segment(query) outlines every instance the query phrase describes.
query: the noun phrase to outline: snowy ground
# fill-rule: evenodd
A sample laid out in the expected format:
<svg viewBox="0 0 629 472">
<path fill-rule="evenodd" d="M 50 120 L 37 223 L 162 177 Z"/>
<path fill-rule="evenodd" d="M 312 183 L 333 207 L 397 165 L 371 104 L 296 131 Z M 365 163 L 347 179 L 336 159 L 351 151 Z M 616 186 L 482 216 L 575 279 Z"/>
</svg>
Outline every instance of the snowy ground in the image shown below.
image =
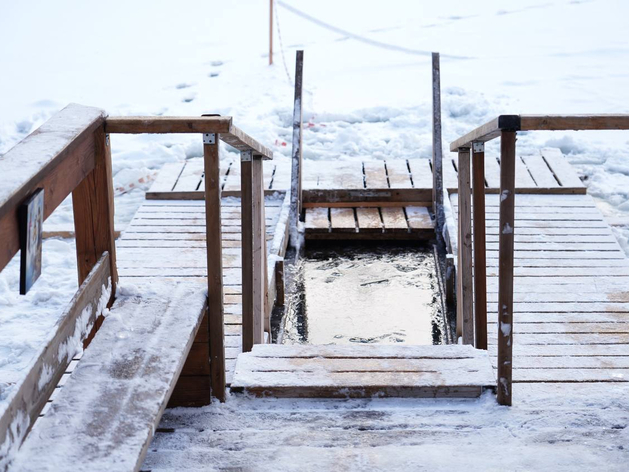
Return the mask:
<svg viewBox="0 0 629 472">
<path fill-rule="evenodd" d="M 111 114 L 232 115 L 237 125 L 275 151 L 278 160 L 289 156 L 294 50 L 305 49 L 304 119 L 312 123 L 304 138 L 306 159 L 427 158 L 431 155 L 430 89 L 430 51 L 441 51 L 442 67 L 444 149 L 448 142 L 500 113 L 629 113 L 629 36 L 625 33 L 629 4 L 621 0 L 526 0 L 516 3 L 496 0 L 427 2 L 392 0 L 385 3 L 349 1 L 286 2 L 323 23 L 351 32 L 347 35 L 312 22 L 281 6 L 277 10 L 281 40 L 275 35 L 275 66 L 267 66 L 268 8 L 267 0 L 153 2 L 112 0 L 103 8 L 87 2 L 2 1 L 0 20 L 0 151 L 1 155 L 70 101 L 102 107 Z M 75 255 L 72 241 L 49 240 L 44 243 L 43 277 L 26 298 L 18 295 L 18 262 L 16 258 L 0 275 L 0 408 L 9 388 L 25 371 L 45 336 L 76 289 Z M 602 208 L 609 214 L 629 216 L 629 183 L 628 134 L 624 132 L 590 133 L 560 133 L 521 134 L 518 148 L 526 154 L 546 145 L 560 147 L 585 179 L 591 194 L 600 199 Z M 140 203 L 153 175 L 165 163 L 201 155 L 199 136 L 116 136 L 112 139 L 118 225 L 122 230 Z M 71 207 L 67 202 L 49 220 L 55 224 L 71 224 Z M 628 252 L 629 230 L 616 231 Z M 378 47 L 374 41 L 396 47 Z"/>
</svg>

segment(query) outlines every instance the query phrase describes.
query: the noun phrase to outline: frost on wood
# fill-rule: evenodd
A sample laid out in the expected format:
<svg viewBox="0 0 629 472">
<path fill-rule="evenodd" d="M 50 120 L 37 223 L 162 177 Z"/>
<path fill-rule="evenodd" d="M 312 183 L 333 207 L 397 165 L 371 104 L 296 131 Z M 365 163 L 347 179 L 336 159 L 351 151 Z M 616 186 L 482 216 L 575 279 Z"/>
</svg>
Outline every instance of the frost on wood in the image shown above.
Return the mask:
<svg viewBox="0 0 629 472">
<path fill-rule="evenodd" d="M 27 438 L 13 465 L 14 470 L 132 470 L 143 448 L 147 446 L 167 399 L 175 375 L 181 368 L 202 317 L 207 293 L 196 284 L 153 283 L 142 287 L 142 295 L 119 296 L 92 342 L 46 415 L 37 421 L 32 434 Z"/>
</svg>

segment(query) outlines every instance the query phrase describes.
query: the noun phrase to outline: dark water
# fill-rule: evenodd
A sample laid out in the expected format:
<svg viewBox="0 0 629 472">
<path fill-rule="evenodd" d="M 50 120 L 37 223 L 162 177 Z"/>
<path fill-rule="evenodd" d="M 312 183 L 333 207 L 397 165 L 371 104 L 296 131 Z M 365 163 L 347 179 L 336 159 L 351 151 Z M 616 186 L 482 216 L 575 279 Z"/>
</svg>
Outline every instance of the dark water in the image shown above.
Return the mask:
<svg viewBox="0 0 629 472">
<path fill-rule="evenodd" d="M 295 293 L 290 295 L 289 311 L 286 315 L 282 338 L 282 343 L 335 344 L 368 343 L 391 344 L 442 344 L 444 326 L 440 295 L 432 246 L 376 244 L 331 244 L 313 246 L 310 242 L 298 267 L 293 267 L 296 287 Z"/>
</svg>

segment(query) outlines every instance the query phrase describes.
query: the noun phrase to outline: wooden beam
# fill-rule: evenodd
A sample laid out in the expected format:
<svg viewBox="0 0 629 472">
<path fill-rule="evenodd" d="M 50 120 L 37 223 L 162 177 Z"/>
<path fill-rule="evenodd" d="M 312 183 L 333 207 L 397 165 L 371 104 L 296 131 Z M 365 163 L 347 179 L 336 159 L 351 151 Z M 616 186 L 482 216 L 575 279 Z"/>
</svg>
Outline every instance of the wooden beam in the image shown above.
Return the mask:
<svg viewBox="0 0 629 472">
<path fill-rule="evenodd" d="M 191 117 L 144 116 L 110 117 L 106 121 L 106 133 L 139 134 L 149 133 L 154 134 L 177 133 L 229 133 L 232 125 L 232 117 L 213 116 Z"/>
<path fill-rule="evenodd" d="M 252 295 L 253 297 L 253 314 L 254 344 L 262 344 L 264 340 L 266 305 L 267 276 L 266 249 L 265 204 L 264 195 L 263 166 L 263 160 L 259 158 L 254 158 L 252 164 L 252 213 L 253 267 L 252 265 L 253 277 Z"/>
<path fill-rule="evenodd" d="M 241 245 L 242 255 L 242 348 L 243 352 L 251 351 L 255 343 L 254 318 L 253 285 L 254 283 L 253 264 L 253 201 L 252 192 L 253 188 L 252 173 L 252 160 L 250 152 L 241 153 L 241 191 L 242 247 Z"/>
<path fill-rule="evenodd" d="M 259 155 L 266 159 L 272 159 L 273 155 L 272 151 L 264 146 L 232 124 L 232 117 L 210 116 L 194 117 L 133 116 L 127 117 L 109 117 L 106 122 L 106 133 L 138 134 L 201 133 L 218 133 L 221 140 L 242 152 L 251 150 L 255 155 Z"/>
<path fill-rule="evenodd" d="M 473 186 L 473 239 L 474 249 L 474 307 L 475 329 L 475 348 L 487 350 L 487 307 L 486 252 L 485 194 L 484 143 L 472 143 L 472 160 L 473 170 L 472 174 Z"/>
<path fill-rule="evenodd" d="M 436 217 L 436 233 L 441 234 L 445 219 L 443 207 L 443 176 L 442 153 L 441 107 L 440 84 L 440 64 L 439 53 L 432 53 L 432 75 L 433 97 L 433 109 L 432 148 L 433 146 L 432 157 L 433 185 L 432 191 L 433 195 L 433 211 Z"/>
<path fill-rule="evenodd" d="M 432 189 L 428 188 L 424 189 L 378 189 L 374 190 L 364 189 L 351 190 L 347 189 L 332 189 L 328 190 L 304 189 L 302 193 L 304 207 L 313 206 L 310 204 L 323 203 L 329 204 L 344 203 L 356 203 L 387 202 L 410 203 L 425 202 L 427 207 L 432 205 Z"/>
<path fill-rule="evenodd" d="M 118 277 L 116 265 L 116 255 L 114 229 L 114 200 L 110 141 L 109 136 L 105 134 L 103 125 L 94 132 L 95 154 L 95 166 L 91 173 L 76 187 L 72 193 L 79 285 L 83 282 L 103 253 L 108 251 L 112 284 L 112 294 L 109 306 L 113 302 Z"/>
<path fill-rule="evenodd" d="M 39 188 L 44 188 L 44 220 L 48 217 L 57 207 L 93 169 L 95 164 L 94 155 L 95 151 L 94 132 L 97 127 L 102 126 L 105 116 L 103 110 L 71 104 L 55 115 L 37 130 L 8 151 L 0 160 L 0 174 L 4 180 L 0 190 L 0 271 L 4 268 L 20 248 L 19 237 L 18 210 L 23 201 Z"/>
<path fill-rule="evenodd" d="M 291 234 L 297 235 L 297 228 L 302 209 L 302 145 L 303 123 L 302 91 L 303 71 L 303 51 L 299 49 L 296 53 L 295 87 L 294 94 L 294 103 L 293 124 L 292 147 L 291 174 L 291 203 L 289 223 L 291 230 L 292 228 Z M 297 242 L 293 240 L 292 244 L 297 248 Z"/>
<path fill-rule="evenodd" d="M 458 224 L 459 228 L 458 249 L 458 263 L 457 284 L 458 288 L 457 307 L 457 331 L 460 322 L 463 344 L 474 344 L 473 296 L 472 275 L 472 243 L 470 177 L 470 148 L 460 148 L 458 154 L 458 178 L 459 182 L 458 205 Z"/>
<path fill-rule="evenodd" d="M 273 0 L 270 0 L 270 4 L 269 25 L 269 65 L 273 65 L 273 19 L 274 9 Z"/>
<path fill-rule="evenodd" d="M 512 405 L 512 360 L 513 338 L 513 290 L 514 256 L 515 179 L 516 139 L 516 131 L 502 131 L 501 136 L 501 186 L 500 209 L 499 242 L 499 283 L 498 306 L 498 325 L 497 398 L 499 403 L 503 405 Z"/>
<path fill-rule="evenodd" d="M 629 114 L 604 114 L 600 115 L 520 115 L 521 124 L 520 128 L 522 131 L 543 130 L 629 130 Z"/>
<path fill-rule="evenodd" d="M 17 451 L 54 390 L 73 357 L 82 348 L 81 343 L 89 333 L 91 326 L 104 310 L 106 302 L 110 297 L 111 286 L 109 255 L 105 252 L 83 282 L 64 313 L 60 318 L 47 342 L 19 385 L 15 385 L 9 394 L 8 405 L 0 418 L 0 443 L 9 447 L 0 449 L 0 469 L 4 470 L 7 460 Z"/>
<path fill-rule="evenodd" d="M 220 158 L 219 153 L 219 143 L 215 133 L 213 139 L 208 139 L 209 142 L 204 142 L 205 196 L 206 235 L 207 253 L 209 334 L 210 358 L 212 393 L 219 401 L 224 402 L 226 397 L 226 391 L 224 329 L 223 285 L 221 213 L 221 177 L 219 167 Z"/>
<path fill-rule="evenodd" d="M 519 115 L 500 115 L 500 116 L 481 126 L 460 138 L 454 141 L 450 145 L 450 151 L 455 152 L 460 148 L 470 146 L 472 142 L 487 142 L 499 136 L 502 130 L 514 130 L 516 131 L 520 129 L 520 119 Z"/>
</svg>

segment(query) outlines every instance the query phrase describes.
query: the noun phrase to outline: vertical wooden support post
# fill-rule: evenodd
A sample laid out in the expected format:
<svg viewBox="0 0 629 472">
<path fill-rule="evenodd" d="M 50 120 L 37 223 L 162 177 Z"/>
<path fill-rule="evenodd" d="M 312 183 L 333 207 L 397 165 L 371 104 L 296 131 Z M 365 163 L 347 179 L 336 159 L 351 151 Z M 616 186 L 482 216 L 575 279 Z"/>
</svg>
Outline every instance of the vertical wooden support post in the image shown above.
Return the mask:
<svg viewBox="0 0 629 472">
<path fill-rule="evenodd" d="M 284 260 L 280 259 L 275 262 L 275 271 L 276 293 L 276 305 L 281 307 L 285 305 L 285 290 L 284 267 Z"/>
<path fill-rule="evenodd" d="M 470 148 L 459 148 L 458 153 L 458 224 L 459 233 L 458 242 L 457 295 L 457 326 L 461 323 L 461 333 L 464 344 L 473 344 L 474 340 L 472 266 L 472 243 L 470 175 Z"/>
<path fill-rule="evenodd" d="M 251 152 L 241 152 L 241 217 L 242 255 L 242 338 L 243 352 L 249 352 L 255 343 L 254 326 L 253 281 L 254 277 L 253 266 L 253 210 L 252 187 L 253 183 L 252 176 L 252 166 L 253 160 Z"/>
<path fill-rule="evenodd" d="M 270 0 L 270 5 L 269 28 L 269 65 L 273 65 L 273 21 L 274 9 L 273 0 Z"/>
<path fill-rule="evenodd" d="M 212 394 L 223 403 L 226 395 L 224 328 L 223 284 L 222 252 L 221 209 L 221 192 L 219 162 L 219 145 L 218 134 L 208 133 L 203 136 L 205 183 L 206 241 L 207 249 L 209 340 L 211 379 Z"/>
<path fill-rule="evenodd" d="M 433 150 L 432 154 L 433 186 L 433 210 L 436 217 L 436 231 L 439 236 L 442 232 L 445 218 L 443 207 L 443 177 L 442 154 L 441 110 L 440 85 L 440 62 L 439 53 L 432 53 L 432 69 L 433 101 L 433 131 L 432 136 L 433 140 L 432 145 Z"/>
<path fill-rule="evenodd" d="M 473 232 L 474 266 L 474 304 L 475 326 L 475 348 L 487 350 L 487 295 L 486 272 L 486 234 L 484 160 L 484 143 L 475 141 L 472 145 L 472 170 L 473 192 Z"/>
<path fill-rule="evenodd" d="M 263 166 L 263 159 L 259 156 L 254 156 L 252 164 L 252 182 L 253 234 L 253 302 L 254 334 L 254 343 L 259 344 L 264 342 L 265 321 L 266 309 L 266 289 L 267 285 L 266 280 L 267 275 L 266 258 L 266 235 Z"/>
<path fill-rule="evenodd" d="M 497 390 L 497 398 L 499 403 L 503 405 L 512 405 L 512 359 L 513 337 L 513 285 L 514 263 L 514 227 L 515 205 L 515 180 L 516 132 L 502 130 L 501 135 L 500 197 L 499 252 L 498 337 L 497 372 L 498 381 Z"/>
<path fill-rule="evenodd" d="M 295 89 L 293 121 L 292 153 L 291 176 L 291 202 L 289 223 L 291 231 L 291 236 L 297 238 L 297 227 L 302 208 L 302 145 L 303 123 L 302 91 L 303 75 L 303 51 L 299 50 L 296 53 Z M 292 244 L 296 247 L 297 242 L 293 240 Z"/>
<path fill-rule="evenodd" d="M 105 251 L 109 251 L 109 256 L 112 284 L 112 292 L 108 307 L 113 303 L 118 277 L 116 263 L 116 258 L 114 228 L 114 201 L 110 138 L 102 126 L 95 131 L 95 167 L 85 179 L 76 187 L 72 193 L 78 272 L 78 281 L 79 285 L 85 280 L 92 269 Z"/>
</svg>

